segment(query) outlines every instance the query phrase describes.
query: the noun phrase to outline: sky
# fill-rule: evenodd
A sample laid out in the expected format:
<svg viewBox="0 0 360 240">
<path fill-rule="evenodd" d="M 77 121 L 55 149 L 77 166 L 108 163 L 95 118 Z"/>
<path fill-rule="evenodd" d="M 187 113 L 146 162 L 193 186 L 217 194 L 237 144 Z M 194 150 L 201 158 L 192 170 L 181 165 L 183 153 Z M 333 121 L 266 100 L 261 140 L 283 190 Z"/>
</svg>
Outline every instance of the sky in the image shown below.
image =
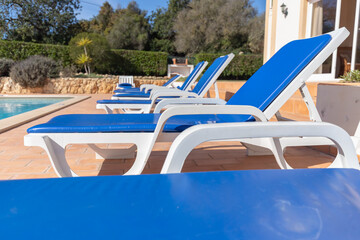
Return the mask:
<svg viewBox="0 0 360 240">
<path fill-rule="evenodd" d="M 80 0 L 81 6 L 82 4 L 82 9 L 79 15 L 78 14 L 78 19 L 89 19 L 97 15 L 99 11 L 101 6 L 106 0 Z M 166 0 L 136 0 L 141 10 L 146 10 L 150 13 L 160 7 L 166 7 L 168 1 Z M 112 8 L 117 8 L 119 5 L 123 8 L 125 8 L 131 0 L 108 0 L 108 2 L 114 7 Z M 262 13 L 266 10 L 265 9 L 266 0 L 253 0 L 253 6 L 258 9 L 258 13 Z"/>
</svg>

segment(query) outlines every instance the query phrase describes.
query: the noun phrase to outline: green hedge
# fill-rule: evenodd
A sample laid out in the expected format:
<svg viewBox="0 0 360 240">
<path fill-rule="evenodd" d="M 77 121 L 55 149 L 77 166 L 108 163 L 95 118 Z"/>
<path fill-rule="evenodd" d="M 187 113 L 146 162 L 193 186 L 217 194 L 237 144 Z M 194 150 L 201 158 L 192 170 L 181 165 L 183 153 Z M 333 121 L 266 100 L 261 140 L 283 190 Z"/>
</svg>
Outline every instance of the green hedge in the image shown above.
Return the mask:
<svg viewBox="0 0 360 240">
<path fill-rule="evenodd" d="M 223 72 L 219 78 L 219 79 L 234 80 L 246 80 L 252 76 L 263 64 L 262 55 L 246 54 L 248 55 L 236 55 L 227 68 Z M 218 57 L 222 54 L 214 54 L 203 53 L 195 55 L 196 63 L 203 61 L 208 61 L 209 65 Z"/>
<path fill-rule="evenodd" d="M 111 50 L 116 56 L 117 61 L 118 59 L 117 66 L 118 66 L 116 70 L 118 74 L 125 74 L 155 76 L 163 76 L 167 74 L 167 58 L 168 54 L 163 52 L 138 51 L 136 50 Z"/>
<path fill-rule="evenodd" d="M 130 50 L 112 50 L 107 59 L 112 64 L 105 64 L 99 68 L 100 73 L 113 74 L 120 74 L 143 75 L 151 76 L 149 75 L 162 76 L 167 74 L 167 58 L 168 54 L 163 52 L 154 52 Z M 22 60 L 34 55 L 41 55 L 49 57 L 57 61 L 61 61 L 64 66 L 68 66 L 74 64 L 71 59 L 69 53 L 69 47 L 60 45 L 39 44 L 13 41 L 8 41 L 0 40 L 0 58 L 7 58 L 15 60 L 15 61 Z"/>
<path fill-rule="evenodd" d="M 107 58 L 109 63 L 94 69 L 98 69 L 99 73 L 116 74 L 147 75 L 164 76 L 167 72 L 167 62 L 168 54 L 163 52 L 156 52 L 129 50 L 112 50 L 109 57 Z M 49 57 L 57 61 L 61 61 L 64 67 L 74 64 L 69 55 L 69 46 L 30 43 L 14 41 L 8 41 L 0 40 L 0 58 L 7 58 L 15 60 L 15 61 L 22 60 L 34 55 L 41 55 Z M 233 79 L 246 80 L 258 69 L 262 66 L 262 55 L 236 55 L 228 67 L 224 71 L 220 77 L 220 79 Z M 215 58 L 219 57 L 221 54 L 210 54 L 203 53 L 195 55 L 196 62 L 207 60 L 211 64 Z"/>
<path fill-rule="evenodd" d="M 0 58 L 7 58 L 12 59 L 16 61 L 23 60 L 31 56 L 36 55 L 41 55 L 52 58 L 56 61 L 61 61 L 64 66 L 71 65 L 71 60 L 69 54 L 69 47 L 60 45 L 40 44 L 23 42 L 13 41 L 8 41 L 0 40 Z"/>
</svg>

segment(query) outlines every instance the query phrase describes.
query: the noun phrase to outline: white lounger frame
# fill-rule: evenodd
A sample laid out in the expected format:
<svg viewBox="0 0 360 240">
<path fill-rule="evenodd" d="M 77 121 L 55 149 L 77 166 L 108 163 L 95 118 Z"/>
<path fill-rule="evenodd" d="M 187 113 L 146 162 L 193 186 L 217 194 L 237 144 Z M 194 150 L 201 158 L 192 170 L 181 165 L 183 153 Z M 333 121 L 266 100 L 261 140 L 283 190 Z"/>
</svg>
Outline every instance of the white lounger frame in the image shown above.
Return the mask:
<svg viewBox="0 0 360 240">
<path fill-rule="evenodd" d="M 150 113 L 153 108 L 156 104 L 157 100 L 165 96 L 171 96 L 183 98 L 189 98 L 187 97 L 196 98 L 203 98 L 210 88 L 216 81 L 223 71 L 232 60 L 235 55 L 231 53 L 225 62 L 213 76 L 209 82 L 201 92 L 199 95 L 195 93 L 187 91 L 183 91 L 176 89 L 153 89 L 157 91 L 151 91 L 150 97 L 145 100 L 151 100 L 151 104 L 97 104 L 96 107 L 98 109 L 103 109 L 109 114 L 113 113 L 113 110 L 118 109 L 125 113 Z M 134 98 L 118 98 L 114 97 L 111 99 L 121 99 L 125 100 L 127 99 L 134 100 Z M 203 67 L 198 74 L 199 74 L 203 71 Z M 194 79 L 194 82 L 198 77 L 197 75 Z M 136 98 L 137 100 L 142 99 L 140 98 Z"/>
<path fill-rule="evenodd" d="M 337 156 L 328 168 L 349 168 L 360 169 L 356 153 L 352 140 L 345 130 L 335 125 L 328 123 L 300 122 L 258 122 L 256 123 L 235 123 L 215 124 L 197 125 L 189 128 L 184 131 L 176 138 L 171 147 L 164 163 L 161 173 L 180 173 L 186 158 L 193 149 L 200 144 L 209 141 L 219 141 L 242 138 L 272 138 L 277 139 L 293 137 L 325 137 L 332 141 L 338 150 Z M 282 163 L 285 164 L 286 162 L 282 154 L 280 155 Z M 277 152 L 273 153 L 277 158 Z M 280 148 L 276 150 L 282 151 Z"/>
<path fill-rule="evenodd" d="M 89 145 L 105 143 L 134 143 L 137 147 L 137 152 L 134 164 L 126 174 L 140 174 L 144 168 L 155 142 L 172 142 L 179 133 L 166 133 L 161 131 L 168 118 L 176 115 L 207 114 L 242 114 L 254 116 L 257 121 L 267 122 L 273 115 L 277 114 L 282 105 L 294 94 L 297 89 L 301 89 L 304 94 L 304 98 L 314 121 L 321 121 L 320 117 L 306 87 L 305 82 L 309 77 L 334 51 L 346 38 L 350 33 L 344 28 L 331 32 L 332 40 L 308 65 L 270 105 L 267 109 L 263 112 L 256 108 L 249 106 L 223 105 L 225 101 L 210 99 L 181 99 L 182 104 L 221 104 L 213 106 L 192 105 L 170 107 L 161 114 L 156 128 L 154 132 L 144 133 L 143 132 L 137 133 L 47 133 L 29 134 L 25 136 L 25 146 L 38 146 L 45 149 L 57 174 L 62 177 L 77 176 L 70 168 L 66 161 L 65 154 L 65 147 L 69 144 L 89 144 Z M 291 167 L 282 159 L 280 150 L 290 146 L 296 146 L 321 145 L 334 144 L 330 140 L 323 138 L 314 139 L 312 138 L 282 138 L 279 143 L 276 139 L 266 138 L 261 138 L 257 139 L 241 139 L 240 141 L 244 143 L 246 147 L 256 146 L 260 146 L 260 149 L 269 149 L 275 154 L 277 162 L 281 168 L 289 169 Z M 93 149 L 101 155 L 101 151 L 105 151 L 110 152 L 111 150 L 98 149 L 94 147 Z M 158 104 L 165 102 L 173 104 L 172 100 L 163 100 Z M 118 159 L 124 157 L 115 152 Z M 277 145 L 281 144 L 281 148 Z"/>
<path fill-rule="evenodd" d="M 134 81 L 134 80 L 133 76 L 129 76 L 121 75 L 123 76 L 119 76 L 119 83 L 118 83 L 116 89 L 117 89 L 121 88 L 118 86 L 118 84 L 126 83 L 128 83 L 132 85 L 133 87 L 135 86 Z"/>
<path fill-rule="evenodd" d="M 143 89 L 145 93 L 149 92 L 150 90 L 163 91 L 162 93 L 164 94 L 168 91 L 172 92 L 172 90 L 183 92 L 185 92 L 190 91 L 192 86 L 202 73 L 208 64 L 207 60 L 206 62 L 205 60 L 204 63 L 201 67 L 193 77 L 191 81 L 189 83 L 184 90 L 180 90 L 176 88 L 172 89 L 171 89 L 169 85 L 165 87 L 152 84 L 144 84 L 140 86 L 140 91 L 143 91 Z M 111 100 L 150 100 L 151 98 L 151 93 L 149 97 L 139 98 L 141 97 L 118 97 L 112 96 Z M 173 83 L 176 81 L 177 81 L 176 79 Z"/>
</svg>

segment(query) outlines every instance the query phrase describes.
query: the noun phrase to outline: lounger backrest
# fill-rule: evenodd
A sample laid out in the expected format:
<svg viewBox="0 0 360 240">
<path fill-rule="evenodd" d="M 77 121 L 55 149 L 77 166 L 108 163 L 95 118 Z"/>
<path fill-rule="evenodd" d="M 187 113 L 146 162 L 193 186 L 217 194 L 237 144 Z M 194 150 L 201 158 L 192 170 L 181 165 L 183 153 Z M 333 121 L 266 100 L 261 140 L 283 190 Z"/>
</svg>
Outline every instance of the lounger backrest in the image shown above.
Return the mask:
<svg viewBox="0 0 360 240">
<path fill-rule="evenodd" d="M 163 85 L 165 88 L 167 86 L 176 80 L 181 76 L 179 75 L 175 75 L 174 77 L 170 79 L 164 84 Z"/>
<path fill-rule="evenodd" d="M 201 71 L 203 66 L 204 66 L 205 62 L 206 61 L 201 61 L 203 62 L 200 62 L 196 65 L 194 69 L 187 78 L 182 85 L 182 86 L 179 87 L 179 89 L 184 91 L 185 90 L 186 90 L 193 81 L 196 76 L 198 75 L 199 71 Z"/>
<path fill-rule="evenodd" d="M 216 74 L 224 69 L 223 66 L 225 65 L 226 61 L 229 57 L 229 55 L 224 55 L 226 56 L 222 56 L 214 60 L 214 61 L 211 65 L 206 71 L 200 79 L 194 88 L 191 92 L 193 92 L 199 95 L 205 90 L 207 86 L 213 79 Z"/>
<path fill-rule="evenodd" d="M 327 34 L 321 36 L 300 40 L 296 40 L 289 43 L 284 46 L 263 65 L 237 92 L 227 103 L 230 105 L 248 105 L 256 107 L 263 111 L 274 101 L 277 97 L 296 77 L 321 51 L 331 40 L 331 36 Z"/>
</svg>

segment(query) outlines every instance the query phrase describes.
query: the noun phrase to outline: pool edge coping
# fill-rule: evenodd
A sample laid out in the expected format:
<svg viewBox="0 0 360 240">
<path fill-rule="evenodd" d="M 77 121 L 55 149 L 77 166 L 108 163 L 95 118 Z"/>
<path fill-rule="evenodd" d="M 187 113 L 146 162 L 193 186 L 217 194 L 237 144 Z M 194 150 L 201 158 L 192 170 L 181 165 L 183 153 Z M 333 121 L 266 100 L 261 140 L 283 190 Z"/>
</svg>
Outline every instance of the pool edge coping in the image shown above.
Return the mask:
<svg viewBox="0 0 360 240">
<path fill-rule="evenodd" d="M 91 96 L 66 95 L 1 95 L 1 97 L 27 97 L 31 98 L 32 97 L 57 98 L 62 97 L 60 98 L 65 98 L 69 97 L 70 99 L 53 104 L 40 108 L 30 111 L 23 113 L 7 118 L 0 120 L 0 133 L 2 133 L 17 127 L 24 124 L 32 121 L 52 113 L 70 106 L 85 100 L 91 98 Z"/>
</svg>

